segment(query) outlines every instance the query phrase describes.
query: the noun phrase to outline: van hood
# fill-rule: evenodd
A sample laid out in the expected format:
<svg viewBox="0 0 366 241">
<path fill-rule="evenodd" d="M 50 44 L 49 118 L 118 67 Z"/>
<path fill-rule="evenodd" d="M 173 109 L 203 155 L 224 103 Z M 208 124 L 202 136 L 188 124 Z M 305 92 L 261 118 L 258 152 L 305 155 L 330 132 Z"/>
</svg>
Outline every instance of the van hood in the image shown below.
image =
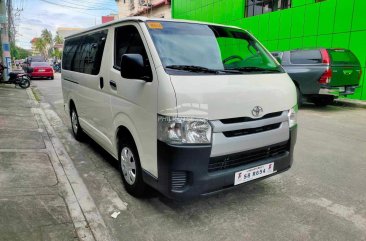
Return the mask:
<svg viewBox="0 0 366 241">
<path fill-rule="evenodd" d="M 297 98 L 295 85 L 286 73 L 277 73 L 275 74 L 259 74 L 237 75 L 208 75 L 202 76 L 196 75 L 185 76 L 171 75 L 171 81 L 176 93 L 177 109 L 177 113 L 179 117 L 183 117 L 204 118 L 210 120 L 222 119 L 240 117 L 253 117 L 252 112 L 253 108 L 257 106 L 261 107 L 263 111 L 257 118 L 269 113 L 287 110 L 296 105 Z"/>
</svg>

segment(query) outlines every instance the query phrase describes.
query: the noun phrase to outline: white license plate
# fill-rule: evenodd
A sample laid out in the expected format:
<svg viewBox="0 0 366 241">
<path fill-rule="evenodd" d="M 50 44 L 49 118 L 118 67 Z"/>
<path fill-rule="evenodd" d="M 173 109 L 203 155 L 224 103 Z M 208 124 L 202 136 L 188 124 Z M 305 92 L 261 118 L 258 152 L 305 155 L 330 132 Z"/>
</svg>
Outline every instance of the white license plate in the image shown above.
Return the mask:
<svg viewBox="0 0 366 241">
<path fill-rule="evenodd" d="M 45 70 L 44 69 L 40 69 L 39 72 L 45 72 Z"/>
<path fill-rule="evenodd" d="M 235 185 L 241 184 L 252 180 L 266 176 L 271 174 L 274 173 L 274 162 L 251 168 L 246 170 L 240 171 L 235 173 L 235 177 L 234 184 Z"/>
</svg>

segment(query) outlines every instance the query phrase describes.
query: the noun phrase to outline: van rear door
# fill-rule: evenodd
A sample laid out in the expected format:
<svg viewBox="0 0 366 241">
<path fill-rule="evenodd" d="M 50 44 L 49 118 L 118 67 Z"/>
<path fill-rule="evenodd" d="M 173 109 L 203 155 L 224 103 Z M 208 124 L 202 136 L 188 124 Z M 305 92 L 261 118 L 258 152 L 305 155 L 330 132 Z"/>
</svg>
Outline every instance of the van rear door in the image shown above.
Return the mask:
<svg viewBox="0 0 366 241">
<path fill-rule="evenodd" d="M 332 78 L 330 84 L 332 86 L 355 86 L 359 85 L 359 83 L 361 72 L 361 67 L 359 61 L 355 55 L 349 50 L 345 49 L 327 49 L 330 57 L 331 63 L 330 63 L 332 71 Z"/>
</svg>

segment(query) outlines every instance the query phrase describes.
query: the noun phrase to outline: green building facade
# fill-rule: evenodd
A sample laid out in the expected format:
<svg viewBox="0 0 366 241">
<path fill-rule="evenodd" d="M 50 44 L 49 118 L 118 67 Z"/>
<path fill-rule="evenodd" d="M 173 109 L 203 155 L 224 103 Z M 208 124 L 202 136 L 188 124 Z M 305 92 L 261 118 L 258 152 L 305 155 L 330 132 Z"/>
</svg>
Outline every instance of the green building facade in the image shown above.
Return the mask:
<svg viewBox="0 0 366 241">
<path fill-rule="evenodd" d="M 357 89 L 355 94 L 348 98 L 366 100 L 366 0 L 251 0 L 173 0 L 172 5 L 172 17 L 178 19 L 184 19 L 218 23 L 238 26 L 251 32 L 255 36 L 271 51 L 276 51 L 304 48 L 314 48 L 318 47 L 331 48 L 347 48 L 352 50 L 361 62 L 363 74 L 360 83 L 361 87 Z M 272 1 L 270 6 L 262 6 L 262 10 L 256 7 L 253 11 L 252 5 L 258 5 L 258 2 L 268 2 Z"/>
</svg>

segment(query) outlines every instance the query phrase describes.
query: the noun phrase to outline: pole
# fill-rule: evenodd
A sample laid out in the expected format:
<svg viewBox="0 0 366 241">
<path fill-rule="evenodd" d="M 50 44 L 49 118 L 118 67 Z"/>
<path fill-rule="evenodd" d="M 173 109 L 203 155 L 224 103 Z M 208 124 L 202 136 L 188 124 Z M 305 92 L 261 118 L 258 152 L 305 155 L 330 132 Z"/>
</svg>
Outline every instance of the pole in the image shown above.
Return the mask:
<svg viewBox="0 0 366 241">
<path fill-rule="evenodd" d="M 11 63 L 10 48 L 8 31 L 8 27 L 6 15 L 6 7 L 5 0 L 0 0 L 0 19 L 1 37 L 0 35 L 1 49 L 2 61 L 4 66 L 8 67 L 8 69 L 4 70 L 3 77 L 5 79 L 7 79 L 8 74 L 11 70 Z"/>
</svg>

